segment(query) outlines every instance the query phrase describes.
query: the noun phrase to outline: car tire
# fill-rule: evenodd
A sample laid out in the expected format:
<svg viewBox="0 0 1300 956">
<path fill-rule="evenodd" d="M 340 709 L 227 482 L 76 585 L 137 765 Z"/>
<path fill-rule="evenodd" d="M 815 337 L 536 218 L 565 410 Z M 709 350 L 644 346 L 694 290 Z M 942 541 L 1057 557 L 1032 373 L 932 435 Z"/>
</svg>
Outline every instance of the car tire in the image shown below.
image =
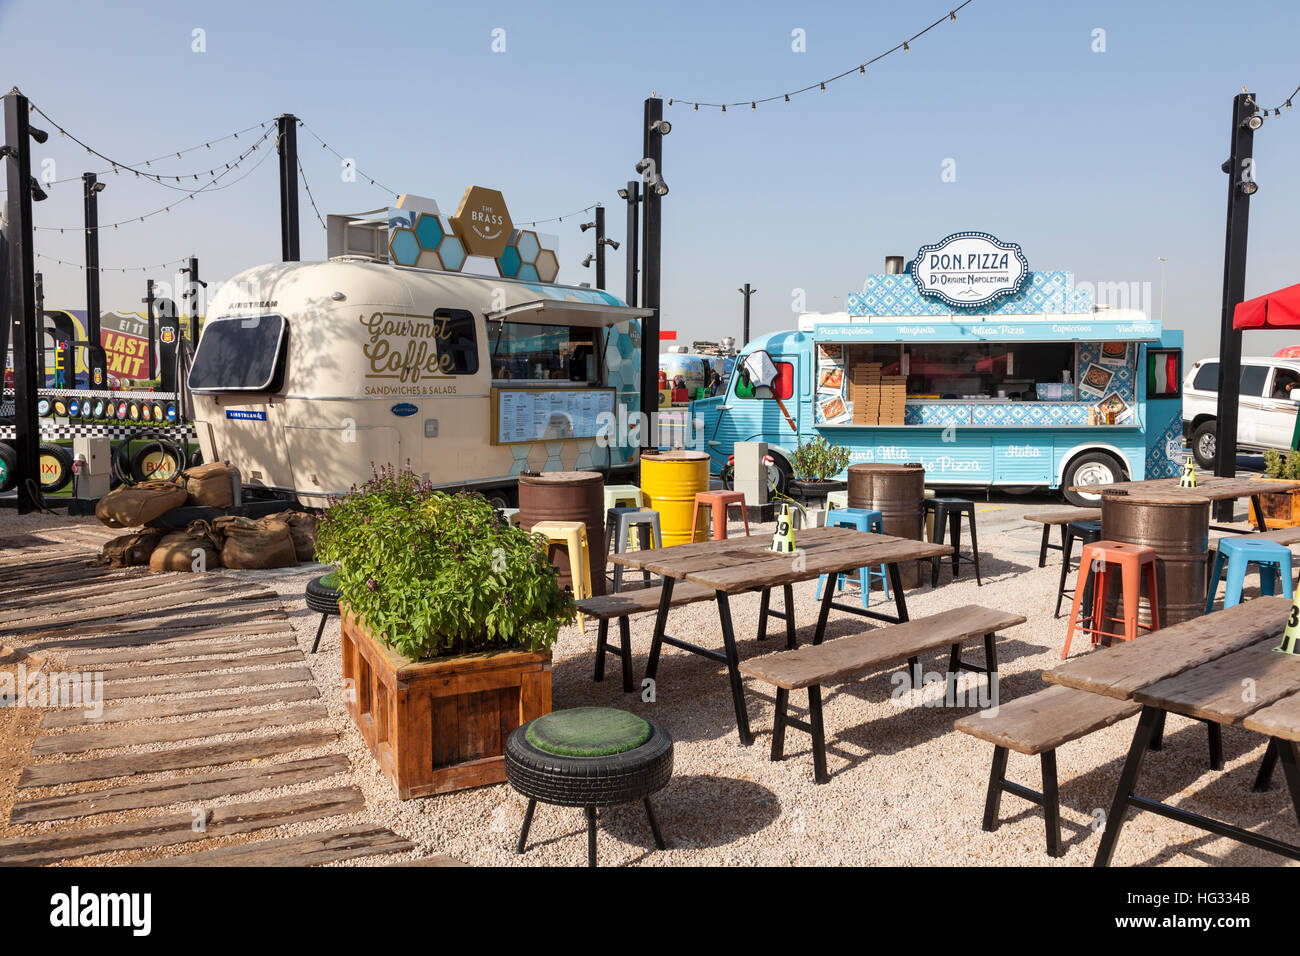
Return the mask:
<svg viewBox="0 0 1300 956">
<path fill-rule="evenodd" d="M 1071 491 L 1071 487 L 1077 484 L 1106 484 L 1127 480 L 1122 465 L 1112 454 L 1101 451 L 1089 451 L 1075 457 L 1068 465 L 1064 473 L 1062 483 L 1062 492 L 1067 502 L 1077 507 L 1095 508 L 1099 505 L 1101 494 L 1091 494 Z"/>
<path fill-rule="evenodd" d="M 165 480 L 175 480 L 188 466 L 181 447 L 167 440 L 159 439 L 142 444 L 130 457 L 130 474 L 133 481 L 137 483 L 158 477 L 157 472 L 146 473 L 145 465 L 150 456 L 157 454 L 170 460 L 172 467 L 167 470 L 171 473 L 161 476 Z"/>
<path fill-rule="evenodd" d="M 772 452 L 773 464 L 768 467 L 769 476 L 768 483 L 770 492 L 774 491 L 776 495 L 785 496 L 789 494 L 790 486 L 794 478 L 792 467 L 784 455 L 778 452 Z"/>
<path fill-rule="evenodd" d="M 1215 468 L 1216 458 L 1217 421 L 1213 419 L 1208 419 L 1197 425 L 1193 431 L 1191 439 L 1191 451 L 1197 466 L 1204 470 L 1209 470 Z"/>
<path fill-rule="evenodd" d="M 17 456 L 14 450 L 10 445 L 0 442 L 0 493 L 4 493 L 13 489 L 17 481 L 16 468 Z"/>
<path fill-rule="evenodd" d="M 40 489 L 43 494 L 49 494 L 57 492 L 64 488 L 71 482 L 73 475 L 73 458 L 68 449 L 58 445 L 46 443 L 42 443 L 39 447 L 38 455 L 40 459 L 52 459 L 58 466 L 58 471 L 47 480 L 42 476 L 40 483 Z"/>
</svg>

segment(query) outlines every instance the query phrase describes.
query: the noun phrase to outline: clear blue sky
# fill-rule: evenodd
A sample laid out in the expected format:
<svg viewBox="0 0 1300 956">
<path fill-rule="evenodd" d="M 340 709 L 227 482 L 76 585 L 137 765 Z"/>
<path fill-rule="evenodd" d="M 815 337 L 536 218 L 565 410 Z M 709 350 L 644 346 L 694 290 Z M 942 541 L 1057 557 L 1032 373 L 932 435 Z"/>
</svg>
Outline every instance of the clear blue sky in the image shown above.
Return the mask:
<svg viewBox="0 0 1300 956">
<path fill-rule="evenodd" d="M 1271 108 L 1300 83 L 1300 5 L 1282 0 L 1241 5 L 1203 2 L 1047 2 L 975 0 L 951 22 L 859 75 L 783 103 L 717 113 L 676 105 L 667 112 L 675 127 L 665 143 L 663 322 L 687 338 L 740 333 L 740 284 L 754 283 L 754 333 L 792 327 L 795 289 L 805 290 L 808 309 L 832 310 L 892 253 L 911 256 L 918 246 L 960 229 L 981 229 L 1021 244 L 1033 269 L 1071 269 L 1080 281 L 1151 284 L 1150 311 L 1159 312 L 1159 256 L 1168 256 L 1166 322 L 1187 329 L 1191 359 L 1217 350 L 1226 188 L 1219 164 L 1227 156 L 1231 97 L 1246 84 Z M 449 212 L 470 183 L 501 188 L 516 220 L 549 217 L 603 200 L 613 237 L 622 240 L 624 208 L 616 194 L 639 157 L 642 99 L 654 89 L 667 99 L 736 100 L 775 94 L 823 79 L 892 46 L 946 12 L 954 0 L 841 3 L 500 3 L 328 2 L 79 3 L 0 0 L 0 83 L 18 86 L 59 123 L 107 154 L 137 160 L 210 139 L 284 112 L 294 112 L 362 169 L 396 189 L 434 197 Z M 239 184 L 158 218 L 104 233 L 100 255 L 105 266 L 150 264 L 195 253 L 208 279 L 279 258 L 277 182 L 273 157 Z M 1294 225 L 1300 215 L 1300 108 L 1268 120 L 1256 139 L 1258 192 L 1252 204 L 1248 295 L 1300 281 Z M 376 208 L 391 198 L 365 181 L 342 183 L 337 160 L 303 133 L 299 149 L 322 214 Z M 100 215 L 106 222 L 155 209 L 180 194 L 111 174 Z M 37 207 L 37 225 L 76 226 L 81 220 L 81 184 L 67 182 Z M 591 246 L 574 219 L 546 228 L 561 235 L 561 282 L 592 280 L 579 263 Z M 84 306 L 81 272 L 45 260 L 49 306 Z M 103 166 L 57 133 L 34 157 L 55 160 L 60 179 Z M 104 308 L 138 309 L 145 282 L 141 273 L 104 277 Z M 81 236 L 39 233 L 38 252 L 80 262 Z M 303 195 L 303 257 L 324 257 L 324 235 Z M 239 150 L 229 141 L 156 168 L 184 172 Z M 1248 334 L 1244 351 L 1270 353 L 1291 336 Z M 612 254 L 609 288 L 623 290 L 622 251 Z M 191 52 L 193 29 L 206 30 L 206 53 Z M 506 52 L 491 52 L 493 28 L 505 29 Z M 791 50 L 794 29 L 806 31 L 806 53 Z M 1106 52 L 1092 52 L 1095 28 L 1105 29 Z M 940 179 L 948 158 L 956 160 L 956 182 Z"/>
</svg>

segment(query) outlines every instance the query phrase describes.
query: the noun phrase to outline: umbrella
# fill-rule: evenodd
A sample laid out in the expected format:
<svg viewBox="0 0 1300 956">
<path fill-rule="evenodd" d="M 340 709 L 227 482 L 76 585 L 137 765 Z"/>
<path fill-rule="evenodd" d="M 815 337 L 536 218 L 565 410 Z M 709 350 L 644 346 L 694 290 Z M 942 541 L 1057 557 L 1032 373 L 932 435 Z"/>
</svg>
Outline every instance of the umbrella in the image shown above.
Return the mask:
<svg viewBox="0 0 1300 956">
<path fill-rule="evenodd" d="M 1295 285 L 1238 303 L 1234 312 L 1233 325 L 1235 330 L 1262 328 L 1267 329 L 1283 329 L 1300 327 L 1300 285 Z"/>
</svg>

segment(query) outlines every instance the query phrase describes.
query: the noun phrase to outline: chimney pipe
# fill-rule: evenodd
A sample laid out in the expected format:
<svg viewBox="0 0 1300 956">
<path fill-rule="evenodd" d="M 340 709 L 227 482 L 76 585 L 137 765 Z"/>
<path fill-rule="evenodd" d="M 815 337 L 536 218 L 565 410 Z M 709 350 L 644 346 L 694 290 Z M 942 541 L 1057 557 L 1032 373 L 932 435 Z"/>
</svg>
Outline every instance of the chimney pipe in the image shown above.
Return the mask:
<svg viewBox="0 0 1300 956">
<path fill-rule="evenodd" d="M 891 255 L 885 257 L 885 274 L 902 274 L 904 270 L 904 256 Z"/>
</svg>

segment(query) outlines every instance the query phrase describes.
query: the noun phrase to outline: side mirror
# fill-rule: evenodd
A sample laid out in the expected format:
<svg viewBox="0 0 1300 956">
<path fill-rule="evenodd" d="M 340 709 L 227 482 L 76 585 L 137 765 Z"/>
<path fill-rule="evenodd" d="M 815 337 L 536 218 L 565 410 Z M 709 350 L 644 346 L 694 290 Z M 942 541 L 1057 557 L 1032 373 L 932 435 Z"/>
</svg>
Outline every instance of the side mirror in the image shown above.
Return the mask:
<svg viewBox="0 0 1300 956">
<path fill-rule="evenodd" d="M 1300 402 L 1300 386 L 1295 386 L 1290 389 L 1288 393 L 1288 400 L 1295 402 Z"/>
</svg>

